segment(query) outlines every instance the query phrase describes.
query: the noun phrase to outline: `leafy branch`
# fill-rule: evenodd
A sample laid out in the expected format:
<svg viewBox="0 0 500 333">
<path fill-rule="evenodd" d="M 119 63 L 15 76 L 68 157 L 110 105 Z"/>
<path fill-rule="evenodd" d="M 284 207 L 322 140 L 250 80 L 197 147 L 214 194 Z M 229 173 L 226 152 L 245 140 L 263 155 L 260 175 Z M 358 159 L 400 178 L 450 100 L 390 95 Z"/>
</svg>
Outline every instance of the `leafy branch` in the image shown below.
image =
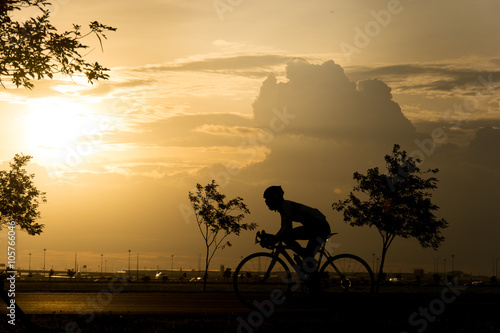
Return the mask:
<svg viewBox="0 0 500 333">
<path fill-rule="evenodd" d="M 78 73 L 82 73 L 86 76 L 89 83 L 102 79 L 108 79 L 109 75 L 105 73 L 110 70 L 97 63 L 91 63 L 85 60 L 86 55 L 82 55 L 82 51 L 88 49 L 88 45 L 82 43 L 82 39 L 92 34 L 96 36 L 100 44 L 101 50 L 103 50 L 102 40 L 107 38 L 106 33 L 110 31 L 116 31 L 116 28 L 102 24 L 96 21 L 89 23 L 88 32 L 82 33 L 80 25 L 73 25 L 73 30 L 65 31 L 61 33 L 51 24 L 50 17 L 49 2 L 36 0 L 15 1 L 11 0 L 0 0 L 0 84 L 5 88 L 3 77 L 10 78 L 11 82 L 17 87 L 33 88 L 32 79 L 54 78 L 54 74 L 62 74 L 66 76 L 71 76 Z M 23 22 L 15 21 L 11 17 L 14 11 L 29 7 L 37 7 L 41 14 Z"/>
</svg>

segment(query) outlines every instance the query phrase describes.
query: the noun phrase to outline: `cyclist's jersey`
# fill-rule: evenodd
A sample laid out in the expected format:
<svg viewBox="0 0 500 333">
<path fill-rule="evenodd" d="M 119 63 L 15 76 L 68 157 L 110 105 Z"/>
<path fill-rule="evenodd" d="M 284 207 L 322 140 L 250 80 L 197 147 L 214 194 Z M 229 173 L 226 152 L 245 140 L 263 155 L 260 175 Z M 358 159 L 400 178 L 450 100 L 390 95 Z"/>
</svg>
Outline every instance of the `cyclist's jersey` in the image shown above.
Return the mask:
<svg viewBox="0 0 500 333">
<path fill-rule="evenodd" d="M 322 227 L 325 223 L 328 224 L 325 217 L 319 210 L 302 204 L 287 200 L 284 200 L 279 210 L 282 218 L 282 227 L 290 228 L 292 226 L 285 226 L 286 221 L 291 221 L 298 222 L 302 224 L 306 227 L 316 228 L 317 227 Z"/>
</svg>

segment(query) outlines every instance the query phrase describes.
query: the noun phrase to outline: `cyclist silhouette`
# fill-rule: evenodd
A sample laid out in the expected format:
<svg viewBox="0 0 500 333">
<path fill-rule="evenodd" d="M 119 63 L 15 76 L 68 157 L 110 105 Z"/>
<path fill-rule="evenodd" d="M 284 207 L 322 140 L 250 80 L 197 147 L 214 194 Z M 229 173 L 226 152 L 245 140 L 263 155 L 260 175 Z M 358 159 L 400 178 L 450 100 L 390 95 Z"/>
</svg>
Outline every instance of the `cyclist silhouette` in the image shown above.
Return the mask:
<svg viewBox="0 0 500 333">
<path fill-rule="evenodd" d="M 304 259 L 315 255 L 315 250 L 322 242 L 318 243 L 318 237 L 323 241 L 327 239 L 331 231 L 330 226 L 324 215 L 318 210 L 305 205 L 284 199 L 284 192 L 281 186 L 271 186 L 266 189 L 264 193 L 265 202 L 270 210 L 279 212 L 281 217 L 281 227 L 276 236 L 277 240 L 281 240 L 296 253 Z M 296 240 L 309 240 L 305 249 Z M 300 222 L 301 226 L 293 228 L 293 222 Z"/>
</svg>

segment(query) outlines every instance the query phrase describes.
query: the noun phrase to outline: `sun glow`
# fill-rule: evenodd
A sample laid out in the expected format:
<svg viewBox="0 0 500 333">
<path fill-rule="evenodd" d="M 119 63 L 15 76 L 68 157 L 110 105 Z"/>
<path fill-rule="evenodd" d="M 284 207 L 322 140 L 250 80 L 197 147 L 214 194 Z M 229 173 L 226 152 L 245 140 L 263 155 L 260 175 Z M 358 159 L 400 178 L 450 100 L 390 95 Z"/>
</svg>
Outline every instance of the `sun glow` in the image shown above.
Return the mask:
<svg viewBox="0 0 500 333">
<path fill-rule="evenodd" d="M 99 118 L 83 105 L 81 104 L 58 99 L 59 100 L 38 100 L 31 104 L 31 112 L 26 118 L 26 132 L 25 136 L 28 149 L 35 159 L 46 165 L 61 164 L 68 164 L 75 161 L 75 153 L 81 160 L 83 155 L 85 157 L 93 153 L 101 143 L 97 134 L 99 130 Z M 82 146 L 85 140 L 85 147 Z M 70 158 L 70 153 L 73 158 Z"/>
</svg>

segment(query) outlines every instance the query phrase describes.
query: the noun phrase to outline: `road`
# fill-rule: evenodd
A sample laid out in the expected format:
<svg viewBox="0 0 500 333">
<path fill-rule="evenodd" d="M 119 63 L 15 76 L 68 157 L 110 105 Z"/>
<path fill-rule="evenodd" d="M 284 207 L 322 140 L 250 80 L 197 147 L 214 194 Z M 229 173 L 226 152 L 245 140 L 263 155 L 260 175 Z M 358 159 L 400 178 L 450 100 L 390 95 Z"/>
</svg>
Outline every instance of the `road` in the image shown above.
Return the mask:
<svg viewBox="0 0 500 333">
<path fill-rule="evenodd" d="M 125 292 L 117 293 L 95 292 L 46 292 L 25 292 L 17 294 L 16 302 L 29 315 L 35 315 L 35 320 L 43 327 L 65 327 L 72 320 L 76 320 L 80 326 L 92 332 L 94 328 L 106 328 L 106 332 L 118 332 L 122 333 L 156 331 L 159 324 L 169 328 L 157 332 L 176 331 L 183 327 L 182 332 L 191 332 L 203 330 L 207 332 L 240 332 L 239 327 L 245 323 L 250 323 L 255 327 L 261 325 L 262 332 L 275 332 L 313 331 L 325 325 L 333 325 L 339 333 L 343 331 L 360 332 L 369 331 L 376 327 L 383 328 L 388 332 L 395 332 L 424 330 L 428 326 L 427 332 L 500 332 L 500 310 L 499 293 L 463 293 L 454 298 L 452 293 L 389 293 L 381 295 L 373 304 L 358 311 L 348 306 L 326 311 L 300 304 L 287 304 L 273 313 L 261 315 L 251 311 L 242 306 L 231 292 Z M 6 312 L 6 306 L 0 306 L 0 317 Z M 11 329 L 6 323 L 0 322 L 0 332 L 5 327 Z M 206 328 L 210 324 L 212 329 Z"/>
<path fill-rule="evenodd" d="M 28 293 L 20 293 L 16 298 L 17 304 L 28 314 L 74 314 L 80 312 L 131 314 L 177 314 L 194 313 L 223 314 L 247 311 L 233 294 L 221 293 L 187 293 L 165 292 L 125 293 L 112 293 L 100 292 L 96 293 L 42 292 L 30 292 Z M 5 307 L 1 306 L 0 313 L 5 313 Z"/>
<path fill-rule="evenodd" d="M 17 293 L 16 302 L 26 314 L 75 314 L 83 312 L 123 314 L 223 314 L 246 313 L 251 312 L 238 301 L 233 293 L 223 292 L 124 292 L 120 293 L 102 292 L 61 292 L 46 291 L 42 292 L 33 292 Z M 394 293 L 383 295 L 377 299 L 376 303 L 361 311 L 377 312 L 382 315 L 388 312 L 408 315 L 422 307 L 437 306 L 435 300 L 439 300 L 441 295 L 419 294 L 412 293 L 404 295 Z M 455 302 L 440 302 L 441 306 L 449 308 L 462 313 L 500 313 L 499 294 L 475 294 L 469 295 L 465 294 L 457 297 Z M 303 304 L 287 300 L 278 311 L 290 313 L 297 312 L 319 312 L 319 308 L 315 306 L 303 306 Z M 0 314 L 6 313 L 6 306 L 0 306 Z"/>
</svg>

